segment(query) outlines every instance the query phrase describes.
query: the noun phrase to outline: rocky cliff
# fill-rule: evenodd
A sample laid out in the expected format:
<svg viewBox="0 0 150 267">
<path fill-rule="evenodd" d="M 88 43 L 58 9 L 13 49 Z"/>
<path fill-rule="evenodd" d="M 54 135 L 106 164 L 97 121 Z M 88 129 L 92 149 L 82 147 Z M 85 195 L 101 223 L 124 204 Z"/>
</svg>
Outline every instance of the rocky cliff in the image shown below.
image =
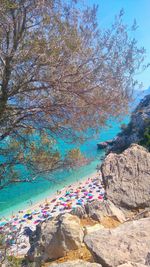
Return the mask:
<svg viewBox="0 0 150 267">
<path fill-rule="evenodd" d="M 108 150 L 108 152 L 112 151 L 113 152 L 121 152 L 127 148 L 133 143 L 138 143 L 143 139 L 143 135 L 146 128 L 150 126 L 150 95 L 146 95 L 143 100 L 142 99 L 136 108 L 132 113 L 130 123 L 125 127 L 124 128 L 121 133 L 119 133 L 117 137 L 112 141 L 112 145 Z"/>
<path fill-rule="evenodd" d="M 84 206 L 79 206 L 75 213 L 62 214 L 38 225 L 37 229 L 30 238 L 31 247 L 28 253 L 28 260 L 34 261 L 36 267 L 49 267 L 53 266 L 64 267 L 91 267 L 97 266 L 104 267 L 142 267 L 150 266 L 150 152 L 140 145 L 133 144 L 123 152 L 119 154 L 111 153 L 106 157 L 101 167 L 101 170 L 104 186 L 105 184 L 106 196 L 102 202 L 98 199 L 92 200 Z M 49 261 L 48 265 L 42 265 L 45 261 Z"/>
</svg>

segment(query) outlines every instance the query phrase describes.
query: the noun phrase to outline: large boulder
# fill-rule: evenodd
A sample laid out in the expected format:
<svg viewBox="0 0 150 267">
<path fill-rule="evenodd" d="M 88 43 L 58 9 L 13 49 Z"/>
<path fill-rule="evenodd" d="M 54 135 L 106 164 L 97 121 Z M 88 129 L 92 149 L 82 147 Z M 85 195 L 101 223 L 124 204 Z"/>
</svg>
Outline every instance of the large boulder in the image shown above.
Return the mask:
<svg viewBox="0 0 150 267">
<path fill-rule="evenodd" d="M 136 263 L 144 264 L 148 265 L 149 260 L 150 242 L 150 218 L 141 219 L 136 221 L 126 222 L 116 228 L 112 229 L 104 229 L 97 231 L 91 233 L 85 236 L 84 240 L 88 248 L 91 252 L 98 263 L 102 264 L 102 266 L 113 267 L 126 263 L 129 261 Z"/>
<path fill-rule="evenodd" d="M 109 217 L 113 217 L 117 219 L 118 221 L 123 222 L 126 220 L 125 216 L 121 210 L 117 207 L 109 200 L 101 202 L 99 200 L 95 200 L 91 202 L 89 202 L 85 205 L 85 209 L 89 217 L 97 221 L 102 222 L 103 218 L 109 216 Z"/>
<path fill-rule="evenodd" d="M 54 259 L 65 256 L 67 251 L 71 250 L 75 250 L 78 249 L 81 245 L 83 241 L 83 237 L 84 235 L 83 230 L 80 224 L 80 219 L 77 217 L 67 213 L 66 214 L 58 216 L 58 217 L 53 219 L 53 220 L 46 222 L 43 223 L 37 227 L 36 231 L 30 240 L 31 246 L 31 247 L 28 253 L 28 257 L 29 259 L 34 261 L 35 259 L 39 261 L 39 260 L 44 261 Z"/>
<path fill-rule="evenodd" d="M 150 153 L 146 149 L 139 145 L 133 144 L 121 154 L 117 154 L 111 153 L 107 156 L 101 167 L 101 170 L 104 184 L 105 184 L 107 196 L 112 202 L 120 207 L 123 207 L 128 209 L 137 208 L 144 208 L 150 206 Z"/>
<path fill-rule="evenodd" d="M 146 267 L 146 265 L 139 263 L 132 262 L 129 262 L 122 264 L 117 267 Z"/>
<path fill-rule="evenodd" d="M 88 217 L 87 216 L 86 211 L 84 206 L 78 206 L 74 208 L 71 212 L 71 214 L 76 216 L 80 218 L 81 219 Z"/>
<path fill-rule="evenodd" d="M 87 262 L 81 260 L 77 260 L 75 261 L 70 261 L 62 263 L 54 263 L 48 267 L 101 267 L 101 266 L 100 264 Z"/>
</svg>

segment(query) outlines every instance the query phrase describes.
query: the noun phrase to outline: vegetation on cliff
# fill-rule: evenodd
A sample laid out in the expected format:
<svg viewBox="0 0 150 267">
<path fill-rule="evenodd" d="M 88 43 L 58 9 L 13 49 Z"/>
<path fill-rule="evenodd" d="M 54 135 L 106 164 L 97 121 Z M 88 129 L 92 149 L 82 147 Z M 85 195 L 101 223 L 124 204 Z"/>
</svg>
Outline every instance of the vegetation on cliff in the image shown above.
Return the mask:
<svg viewBox="0 0 150 267">
<path fill-rule="evenodd" d="M 143 135 L 142 140 L 138 143 L 141 145 L 145 147 L 150 151 L 150 125 L 146 127 L 144 132 Z"/>
</svg>

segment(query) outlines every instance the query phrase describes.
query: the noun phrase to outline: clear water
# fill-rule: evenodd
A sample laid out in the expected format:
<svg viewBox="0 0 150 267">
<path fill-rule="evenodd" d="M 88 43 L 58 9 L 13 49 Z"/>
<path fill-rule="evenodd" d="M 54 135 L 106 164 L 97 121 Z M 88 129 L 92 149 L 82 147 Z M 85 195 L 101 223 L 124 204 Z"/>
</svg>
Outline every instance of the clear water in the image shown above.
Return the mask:
<svg viewBox="0 0 150 267">
<path fill-rule="evenodd" d="M 53 177 L 50 174 L 45 177 L 39 177 L 38 179 L 31 183 L 14 184 L 0 191 L 0 217 L 5 216 L 20 209 L 29 207 L 31 199 L 33 203 L 34 203 L 53 194 L 58 190 L 62 188 L 66 185 L 68 185 L 82 179 L 87 176 L 96 171 L 96 166 L 100 164 L 102 156 L 104 156 L 104 151 L 97 151 L 97 143 L 103 141 L 109 140 L 116 136 L 120 129 L 120 125 L 123 123 L 128 123 L 130 117 L 126 117 L 121 123 L 119 123 L 113 120 L 109 123 L 111 127 L 100 130 L 99 138 L 93 139 L 85 143 L 80 146 L 81 151 L 88 157 L 92 158 L 92 161 L 87 165 L 78 169 L 70 171 L 59 171 L 54 174 Z M 61 141 L 60 140 L 59 146 L 64 154 L 68 149 L 74 145 L 69 145 Z"/>
</svg>

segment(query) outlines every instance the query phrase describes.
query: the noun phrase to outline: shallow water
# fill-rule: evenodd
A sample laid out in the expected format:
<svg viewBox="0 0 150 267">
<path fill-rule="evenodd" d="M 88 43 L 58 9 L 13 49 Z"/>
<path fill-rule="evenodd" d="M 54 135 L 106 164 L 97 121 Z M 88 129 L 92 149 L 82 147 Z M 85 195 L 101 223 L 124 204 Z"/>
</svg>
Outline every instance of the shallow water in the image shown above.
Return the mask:
<svg viewBox="0 0 150 267">
<path fill-rule="evenodd" d="M 98 138 L 97 139 L 93 139 L 85 143 L 80 146 L 81 151 L 88 157 L 93 159 L 89 164 L 83 167 L 70 171 L 57 171 L 53 177 L 49 175 L 40 177 L 38 179 L 31 183 L 14 184 L 0 191 L 0 217 L 5 216 L 20 209 L 27 208 L 29 207 L 32 200 L 32 204 L 44 198 L 53 194 L 58 190 L 65 186 L 75 182 L 82 179 L 86 176 L 92 174 L 96 169 L 97 165 L 99 165 L 101 161 L 101 157 L 104 156 L 104 151 L 97 151 L 97 143 L 101 141 L 109 140 L 116 136 L 120 129 L 120 125 L 123 123 L 128 123 L 129 119 L 127 116 L 121 123 L 114 121 L 110 121 L 111 128 L 106 129 L 102 129 Z M 59 145 L 62 151 L 65 152 L 71 146 L 61 141 Z"/>
</svg>

